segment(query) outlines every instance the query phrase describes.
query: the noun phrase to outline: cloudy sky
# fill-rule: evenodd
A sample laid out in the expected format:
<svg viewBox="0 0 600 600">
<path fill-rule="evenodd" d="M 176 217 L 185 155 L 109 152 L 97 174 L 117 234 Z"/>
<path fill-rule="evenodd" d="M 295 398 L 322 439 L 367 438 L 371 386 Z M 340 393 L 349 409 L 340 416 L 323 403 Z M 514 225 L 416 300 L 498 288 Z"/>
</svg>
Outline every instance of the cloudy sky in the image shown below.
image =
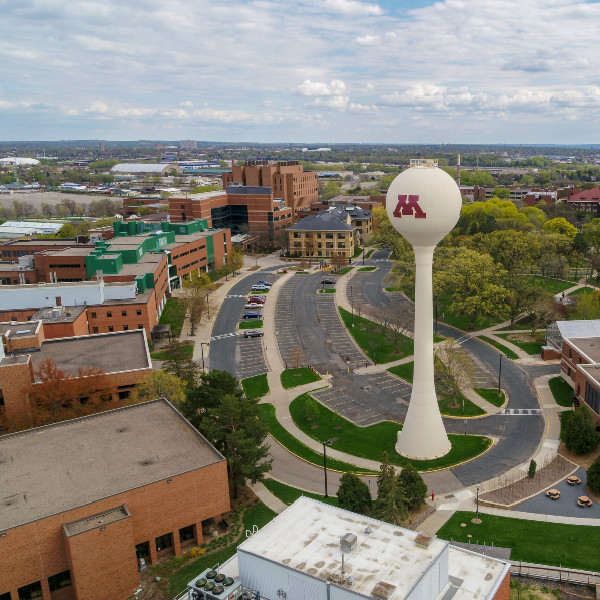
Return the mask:
<svg viewBox="0 0 600 600">
<path fill-rule="evenodd" d="M 0 140 L 107 139 L 151 139 L 318 143 L 349 142 L 398 143 L 600 143 L 600 3 L 583 0 L 365 0 L 75 0 L 0 0 Z"/>
</svg>

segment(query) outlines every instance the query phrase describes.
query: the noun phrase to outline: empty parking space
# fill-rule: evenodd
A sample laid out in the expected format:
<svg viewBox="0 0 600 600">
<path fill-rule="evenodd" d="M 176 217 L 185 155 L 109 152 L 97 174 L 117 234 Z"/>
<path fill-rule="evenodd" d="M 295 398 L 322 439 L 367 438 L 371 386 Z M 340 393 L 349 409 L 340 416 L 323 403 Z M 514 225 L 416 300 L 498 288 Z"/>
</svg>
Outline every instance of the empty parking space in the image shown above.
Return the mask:
<svg viewBox="0 0 600 600">
<path fill-rule="evenodd" d="M 267 371 L 263 350 L 262 337 L 245 338 L 240 336 L 238 342 L 238 347 L 239 355 L 236 364 L 236 374 L 238 380 L 268 372 Z"/>
<path fill-rule="evenodd" d="M 294 317 L 294 298 L 297 294 L 299 285 L 303 282 L 303 276 L 295 276 L 290 279 L 280 288 L 275 309 L 275 329 L 280 353 L 284 362 L 289 366 L 298 363 L 306 364 L 307 360 L 304 356 L 304 350 L 302 341 L 298 332 L 298 326 Z"/>
</svg>

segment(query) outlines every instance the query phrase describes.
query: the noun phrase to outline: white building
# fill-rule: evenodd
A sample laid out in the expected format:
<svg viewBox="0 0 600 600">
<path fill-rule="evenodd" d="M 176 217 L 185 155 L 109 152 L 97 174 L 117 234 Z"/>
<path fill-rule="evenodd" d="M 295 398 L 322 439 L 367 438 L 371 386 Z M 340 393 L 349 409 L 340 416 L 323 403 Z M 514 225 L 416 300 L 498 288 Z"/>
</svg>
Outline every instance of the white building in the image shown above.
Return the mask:
<svg viewBox="0 0 600 600">
<path fill-rule="evenodd" d="M 14 238 L 28 235 L 47 234 L 54 234 L 58 233 L 65 223 L 53 222 L 41 222 L 19 221 L 7 221 L 0 225 L 0 238 Z"/>
</svg>

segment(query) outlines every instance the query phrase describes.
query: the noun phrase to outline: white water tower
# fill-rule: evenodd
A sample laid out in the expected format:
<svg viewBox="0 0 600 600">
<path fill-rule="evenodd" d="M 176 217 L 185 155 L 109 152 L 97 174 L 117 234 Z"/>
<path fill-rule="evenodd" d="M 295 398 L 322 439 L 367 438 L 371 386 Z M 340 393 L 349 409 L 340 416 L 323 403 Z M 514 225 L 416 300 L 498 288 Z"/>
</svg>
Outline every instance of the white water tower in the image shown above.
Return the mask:
<svg viewBox="0 0 600 600">
<path fill-rule="evenodd" d="M 395 229 L 412 245 L 415 255 L 416 274 L 415 287 L 414 366 L 413 384 L 411 398 L 403 428 L 398 434 L 396 450 L 405 457 L 422 460 L 435 458 L 445 455 L 451 447 L 439 410 L 434 384 L 432 264 L 435 246 L 451 231 L 458 221 L 462 204 L 460 192 L 454 180 L 444 171 L 438 168 L 436 160 L 427 159 L 423 160 L 411 160 L 410 168 L 399 174 L 392 183 L 387 193 L 386 205 L 389 218 Z"/>
</svg>

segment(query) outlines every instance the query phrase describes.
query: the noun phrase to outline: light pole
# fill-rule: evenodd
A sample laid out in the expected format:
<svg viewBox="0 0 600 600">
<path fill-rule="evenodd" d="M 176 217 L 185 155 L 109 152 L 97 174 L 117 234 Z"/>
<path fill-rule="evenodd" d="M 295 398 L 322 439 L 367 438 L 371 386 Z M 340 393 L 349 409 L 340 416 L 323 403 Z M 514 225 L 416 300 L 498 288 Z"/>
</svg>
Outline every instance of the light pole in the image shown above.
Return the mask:
<svg viewBox="0 0 600 600">
<path fill-rule="evenodd" d="M 204 373 L 205 367 L 204 358 L 204 354 L 203 350 L 204 346 L 210 347 L 210 343 L 208 342 L 200 342 L 201 347 L 202 365 L 202 370 Z"/>
<path fill-rule="evenodd" d="M 209 320 L 210 318 L 210 310 L 209 297 L 209 293 L 206 293 L 206 300 L 207 316 Z"/>
<path fill-rule="evenodd" d="M 362 263 L 364 267 L 365 261 L 365 249 L 363 246 L 363 250 Z"/>
<path fill-rule="evenodd" d="M 437 296 L 434 296 L 434 300 L 435 318 L 435 333 L 437 336 L 438 330 L 438 305 Z"/>
<path fill-rule="evenodd" d="M 352 286 L 350 286 L 351 305 L 352 311 L 352 320 L 351 324 L 353 328 L 354 325 L 354 320 L 353 301 L 353 297 Z"/>
<path fill-rule="evenodd" d="M 502 363 L 502 359 L 503 355 L 504 354 L 500 353 L 499 366 L 498 385 L 498 390 L 497 395 L 500 396 L 501 390 L 501 381 Z"/>
<path fill-rule="evenodd" d="M 323 461 L 324 473 L 325 497 L 328 497 L 327 478 L 327 466 L 326 449 L 326 445 L 330 445 L 333 443 L 331 439 L 329 439 L 323 442 L 322 441 L 323 447 Z"/>
<path fill-rule="evenodd" d="M 476 517 L 478 520 L 479 510 L 479 493 L 481 485 L 482 484 L 478 483 L 476 485 Z"/>
<path fill-rule="evenodd" d="M 464 434 L 466 437 L 467 422 L 466 418 L 464 421 Z"/>
</svg>

